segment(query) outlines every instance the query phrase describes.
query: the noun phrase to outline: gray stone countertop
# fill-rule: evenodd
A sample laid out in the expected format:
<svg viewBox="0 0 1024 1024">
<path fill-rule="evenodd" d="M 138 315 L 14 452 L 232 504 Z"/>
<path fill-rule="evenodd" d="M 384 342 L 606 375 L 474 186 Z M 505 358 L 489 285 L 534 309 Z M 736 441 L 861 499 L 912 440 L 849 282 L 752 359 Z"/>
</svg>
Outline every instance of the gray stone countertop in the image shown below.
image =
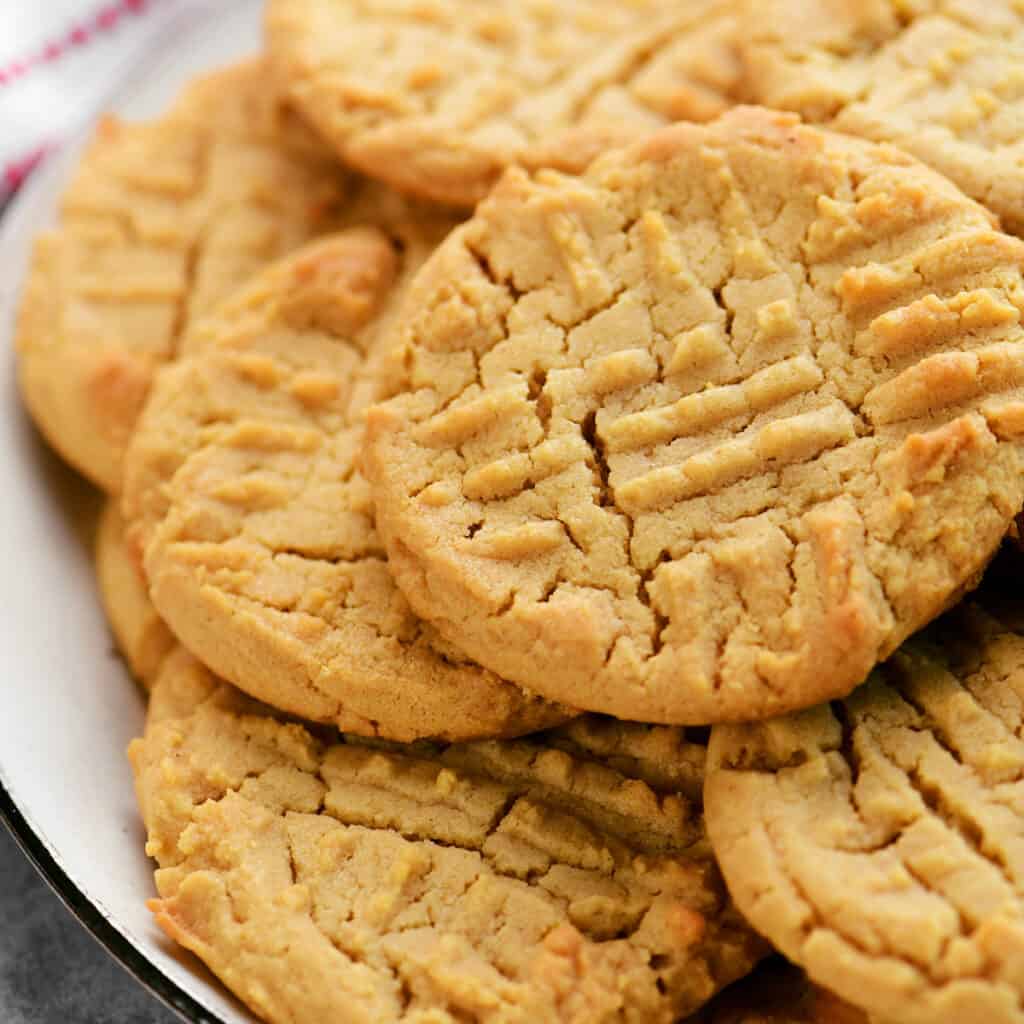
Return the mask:
<svg viewBox="0 0 1024 1024">
<path fill-rule="evenodd" d="M 117 964 L 68 911 L 35 870 L 5 827 L 0 823 L 0 1023 L 5 1024 L 180 1024 L 179 1018 L 140 985 L 127 971 Z"/>
</svg>

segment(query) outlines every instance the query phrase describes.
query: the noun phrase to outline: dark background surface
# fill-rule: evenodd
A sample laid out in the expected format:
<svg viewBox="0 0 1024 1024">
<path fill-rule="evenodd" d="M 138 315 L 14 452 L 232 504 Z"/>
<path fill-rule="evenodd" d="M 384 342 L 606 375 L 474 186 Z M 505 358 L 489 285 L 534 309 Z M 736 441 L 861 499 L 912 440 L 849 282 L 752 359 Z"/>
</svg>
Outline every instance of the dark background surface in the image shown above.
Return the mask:
<svg viewBox="0 0 1024 1024">
<path fill-rule="evenodd" d="M 180 1024 L 179 1018 L 145 990 L 134 978 L 111 958 L 67 910 L 34 869 L 5 827 L 0 823 L 0 1024 Z"/>
</svg>

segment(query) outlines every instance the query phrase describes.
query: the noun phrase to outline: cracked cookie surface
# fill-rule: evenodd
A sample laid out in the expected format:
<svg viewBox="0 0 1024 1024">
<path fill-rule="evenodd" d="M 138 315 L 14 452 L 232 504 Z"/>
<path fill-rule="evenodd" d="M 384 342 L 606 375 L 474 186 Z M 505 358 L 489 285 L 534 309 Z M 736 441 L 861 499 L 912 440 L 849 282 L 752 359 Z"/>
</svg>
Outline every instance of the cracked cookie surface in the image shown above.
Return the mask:
<svg viewBox="0 0 1024 1024">
<path fill-rule="evenodd" d="M 666 5 L 655 0 L 492 0 L 483 4 L 465 0 L 271 0 L 267 15 L 268 49 L 289 95 L 348 163 L 403 190 L 440 201 L 471 205 L 483 197 L 508 165 L 550 166 L 579 171 L 604 149 L 636 139 L 670 120 L 709 120 L 728 107 L 738 84 L 739 62 L 733 47 L 733 4 L 711 0 Z"/>
<path fill-rule="evenodd" d="M 145 737 L 129 748 L 160 897 L 151 904 L 158 921 L 174 939 L 199 955 L 230 988 L 269 1022 L 321 1024 L 325 1020 L 451 1024 L 464 1021 L 670 1024 L 750 969 L 765 950 L 729 903 L 704 835 L 700 806 L 705 747 L 680 729 L 628 725 L 590 717 L 522 741 L 401 745 L 312 734 L 300 725 L 277 720 L 180 650 L 168 659 L 153 689 Z"/>
<path fill-rule="evenodd" d="M 61 200 L 58 225 L 37 239 L 21 305 L 17 333 L 19 383 L 24 401 L 45 436 L 67 461 L 110 494 L 119 492 L 122 457 L 156 368 L 174 355 L 183 330 L 257 270 L 327 228 L 334 210 L 344 203 L 352 183 L 328 150 L 282 103 L 269 84 L 267 64 L 255 59 L 193 82 L 164 116 L 150 123 L 127 123 L 110 116 L 102 120 Z"/>
<path fill-rule="evenodd" d="M 312 243 L 255 278 L 188 335 L 179 362 L 165 368 L 155 384 L 125 462 L 124 507 L 135 547 L 141 552 L 154 605 L 178 637 L 221 676 L 276 707 L 353 732 L 403 740 L 425 737 L 455 739 L 524 733 L 569 717 L 570 711 L 527 694 L 470 661 L 414 615 L 389 575 L 385 553 L 375 530 L 369 488 L 356 463 L 363 435 L 361 412 L 373 388 L 369 365 L 379 338 L 385 335 L 408 280 L 451 224 L 444 216 L 392 224 L 391 232 L 361 227 Z"/>
<path fill-rule="evenodd" d="M 149 597 L 147 582 L 136 551 L 131 543 L 116 500 L 108 498 L 103 506 L 95 541 L 95 565 L 99 595 L 118 648 L 135 678 L 148 689 L 163 660 L 176 644 L 174 637 L 155 609 Z"/>
<path fill-rule="evenodd" d="M 827 122 L 836 130 L 898 145 L 948 176 L 966 192 L 996 211 L 1007 230 L 1024 233 L 1024 11 L 1014 0 L 924 0 L 910 4 L 888 0 L 750 0 L 744 13 L 743 53 L 752 97 L 770 106 L 797 111 L 807 119 Z"/>
<path fill-rule="evenodd" d="M 595 163 L 582 178 L 515 171 L 437 251 L 413 284 L 384 381 L 384 403 L 370 409 L 365 463 L 392 572 L 414 608 L 457 647 L 506 678 L 555 700 L 629 719 L 684 724 L 759 718 L 846 694 L 908 635 L 946 608 L 983 568 L 1024 499 L 1023 242 L 992 229 L 990 214 L 934 172 L 894 149 L 799 125 L 794 116 L 741 107 L 708 126 L 677 125 Z"/>
<path fill-rule="evenodd" d="M 761 724 L 721 726 L 712 731 L 705 794 L 708 829 L 734 899 L 754 926 L 819 982 L 881 1017 L 907 1024 L 983 1021 L 999 1024 L 1024 1021 L 1024 991 L 1019 968 L 1024 949 L 1024 875 L 1021 779 L 1024 774 L 1024 605 L 987 595 L 980 601 L 970 600 L 911 640 L 846 700 Z"/>
</svg>

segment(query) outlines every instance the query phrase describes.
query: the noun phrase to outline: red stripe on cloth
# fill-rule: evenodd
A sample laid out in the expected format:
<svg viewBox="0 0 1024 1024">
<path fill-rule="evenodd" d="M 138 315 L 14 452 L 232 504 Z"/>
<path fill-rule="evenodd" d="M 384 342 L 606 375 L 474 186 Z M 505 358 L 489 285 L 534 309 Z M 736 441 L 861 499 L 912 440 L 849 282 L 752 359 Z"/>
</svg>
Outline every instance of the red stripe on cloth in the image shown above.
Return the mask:
<svg viewBox="0 0 1024 1024">
<path fill-rule="evenodd" d="M 41 65 L 59 60 L 71 50 L 91 43 L 97 35 L 113 30 L 125 16 L 136 16 L 144 14 L 158 0 L 116 0 L 106 4 L 89 16 L 74 25 L 59 38 L 48 42 L 39 50 L 22 58 L 12 60 L 0 69 L 0 87 L 10 84 Z"/>
<path fill-rule="evenodd" d="M 36 167 L 51 148 L 47 145 L 42 145 L 25 156 L 12 161 L 5 165 L 0 173 L 0 196 L 8 195 L 17 190 L 27 177 Z"/>
</svg>

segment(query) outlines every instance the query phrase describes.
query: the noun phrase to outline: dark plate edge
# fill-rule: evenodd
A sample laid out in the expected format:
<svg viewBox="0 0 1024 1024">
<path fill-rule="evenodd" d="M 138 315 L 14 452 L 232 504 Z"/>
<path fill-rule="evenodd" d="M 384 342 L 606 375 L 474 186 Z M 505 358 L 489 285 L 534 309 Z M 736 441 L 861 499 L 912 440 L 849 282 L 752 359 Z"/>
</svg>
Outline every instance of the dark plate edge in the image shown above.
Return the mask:
<svg viewBox="0 0 1024 1024">
<path fill-rule="evenodd" d="M 0 780 L 0 819 L 39 874 L 68 910 L 110 956 L 157 998 L 189 1024 L 223 1024 L 220 1019 L 213 1016 L 133 946 L 131 942 L 110 923 L 86 895 L 63 870 L 21 813 Z"/>
</svg>

